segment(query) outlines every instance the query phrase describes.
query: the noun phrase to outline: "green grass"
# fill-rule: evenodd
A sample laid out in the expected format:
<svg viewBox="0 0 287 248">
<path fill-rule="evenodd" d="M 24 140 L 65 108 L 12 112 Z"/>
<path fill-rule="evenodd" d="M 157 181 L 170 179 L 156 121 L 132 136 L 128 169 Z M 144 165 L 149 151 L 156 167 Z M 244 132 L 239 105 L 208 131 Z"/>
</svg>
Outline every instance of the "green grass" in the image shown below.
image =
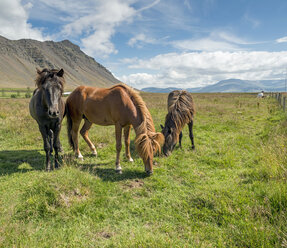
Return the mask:
<svg viewBox="0 0 287 248">
<path fill-rule="evenodd" d="M 262 99 L 258 102 L 254 95 L 246 94 L 193 94 L 197 111 L 194 128 L 196 151 L 191 151 L 187 127 L 183 133 L 183 149 L 176 149 L 169 158 L 160 156 L 155 158 L 154 174 L 150 177 L 145 176 L 143 162 L 136 153 L 133 141 L 130 146 L 135 163 L 130 163 L 125 160 L 123 146 L 121 164 L 124 172 L 120 175 L 115 173 L 115 148 L 114 127 L 104 127 L 94 126 L 90 132 L 90 137 L 98 148 L 98 158 L 93 157 L 84 141 L 80 137 L 80 148 L 85 161 L 76 161 L 67 143 L 66 128 L 66 121 L 64 121 L 61 139 L 64 149 L 61 169 L 48 173 L 44 171 L 44 153 L 42 147 L 42 139 L 35 121 L 28 115 L 28 99 L 1 99 L 0 104 L 0 247 L 287 247 L 287 186 L 286 182 L 287 172 L 286 166 L 287 124 L 285 115 L 278 107 L 274 99 Z M 166 94 L 150 94 L 144 93 L 143 97 L 147 103 L 158 131 L 164 122 L 166 111 Z M 135 136 L 133 132 L 132 142 Z"/>
<path fill-rule="evenodd" d="M 27 89 L 23 88 L 0 88 L 0 99 L 15 98 L 29 98 L 31 97 L 33 92 L 30 88 L 30 87 L 25 88 Z"/>
</svg>

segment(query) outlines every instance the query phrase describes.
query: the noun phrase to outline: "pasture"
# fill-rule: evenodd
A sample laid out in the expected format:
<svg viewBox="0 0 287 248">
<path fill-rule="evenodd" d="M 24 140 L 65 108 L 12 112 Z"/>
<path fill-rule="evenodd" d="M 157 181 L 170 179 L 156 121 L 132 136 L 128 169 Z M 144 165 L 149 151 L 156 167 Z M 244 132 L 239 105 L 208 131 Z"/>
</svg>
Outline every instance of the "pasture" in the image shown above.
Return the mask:
<svg viewBox="0 0 287 248">
<path fill-rule="evenodd" d="M 121 153 L 122 174 L 115 174 L 115 146 L 114 127 L 105 127 L 93 126 L 89 134 L 98 151 L 98 158 L 93 157 L 84 140 L 80 137 L 80 148 L 84 158 L 83 162 L 75 160 L 68 144 L 65 119 L 62 127 L 61 140 L 64 150 L 62 154 L 62 167 L 49 173 L 44 171 L 45 154 L 40 133 L 37 124 L 29 115 L 28 106 L 29 99 L 0 99 L 0 247 L 287 247 L 287 186 L 286 182 L 287 172 L 286 164 L 287 126 L 286 117 L 273 98 L 257 100 L 254 94 L 193 94 L 197 112 L 194 123 L 195 151 L 191 150 L 187 127 L 183 131 L 182 149 L 176 148 L 170 157 L 157 156 L 154 161 L 154 175 L 146 177 L 143 163 L 136 153 L 133 141 L 135 136 L 132 129 L 131 144 L 131 151 L 134 163 L 124 160 L 124 146 Z M 160 131 L 160 124 L 164 124 L 167 94 L 153 94 L 143 93 L 142 95 L 152 115 L 157 131 Z"/>
</svg>

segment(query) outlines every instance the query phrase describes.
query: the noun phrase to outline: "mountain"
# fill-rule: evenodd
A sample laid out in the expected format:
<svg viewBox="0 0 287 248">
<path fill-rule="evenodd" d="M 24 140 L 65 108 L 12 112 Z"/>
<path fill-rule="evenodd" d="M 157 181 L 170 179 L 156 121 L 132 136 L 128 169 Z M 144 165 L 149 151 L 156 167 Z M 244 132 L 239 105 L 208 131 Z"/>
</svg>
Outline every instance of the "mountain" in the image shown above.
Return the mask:
<svg viewBox="0 0 287 248">
<path fill-rule="evenodd" d="M 225 93 L 238 92 L 250 92 L 269 91 L 275 91 L 279 92 L 281 91 L 285 91 L 285 80 L 259 80 L 255 81 L 249 80 L 230 79 L 226 80 L 222 80 L 215 84 L 203 87 L 191 88 L 186 88 L 185 90 L 196 93 L 204 93 L 221 92 Z M 167 93 L 173 90 L 180 90 L 180 88 L 159 88 L 151 87 L 149 88 L 143 88 L 142 91 L 162 93 Z"/>
<path fill-rule="evenodd" d="M 174 90 L 186 90 L 192 92 L 199 92 L 202 88 L 203 87 L 193 88 L 181 88 L 171 87 L 165 88 L 149 87 L 145 87 L 147 88 L 142 88 L 141 91 L 153 93 L 168 93 Z"/>
<path fill-rule="evenodd" d="M 146 87 L 148 88 L 143 88 L 142 91 L 154 93 L 168 93 L 174 90 L 179 90 L 179 88 L 172 87 L 164 88 L 150 87 Z"/>
<path fill-rule="evenodd" d="M 30 39 L 10 40 L 0 36 L 0 87 L 19 88 L 35 86 L 36 68 L 63 68 L 65 72 L 65 76 L 67 84 L 66 88 L 74 88 L 79 85 L 86 85 L 102 87 L 107 87 L 120 82 L 112 74 L 110 71 L 80 50 L 79 46 L 76 45 L 67 40 L 61 41 L 59 42 L 47 41 L 42 42 Z"/>
</svg>

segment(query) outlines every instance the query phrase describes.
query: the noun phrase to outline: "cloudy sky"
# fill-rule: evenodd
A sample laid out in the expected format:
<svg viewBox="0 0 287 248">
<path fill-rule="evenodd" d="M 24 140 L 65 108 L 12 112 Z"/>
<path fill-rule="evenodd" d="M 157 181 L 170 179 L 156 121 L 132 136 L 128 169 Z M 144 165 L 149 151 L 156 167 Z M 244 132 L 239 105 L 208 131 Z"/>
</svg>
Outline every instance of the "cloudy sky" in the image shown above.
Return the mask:
<svg viewBox="0 0 287 248">
<path fill-rule="evenodd" d="M 109 69 L 117 78 L 130 85 L 140 89 L 146 87 L 197 87 L 215 83 L 224 79 L 235 78 L 252 80 L 271 79 L 285 79 L 287 67 L 287 0 L 281 0 L 109 0 L 0 0 L 0 35 L 10 39 L 29 38 L 39 40 L 50 40 L 59 41 L 67 39 L 80 46 L 82 50 Z"/>
</svg>

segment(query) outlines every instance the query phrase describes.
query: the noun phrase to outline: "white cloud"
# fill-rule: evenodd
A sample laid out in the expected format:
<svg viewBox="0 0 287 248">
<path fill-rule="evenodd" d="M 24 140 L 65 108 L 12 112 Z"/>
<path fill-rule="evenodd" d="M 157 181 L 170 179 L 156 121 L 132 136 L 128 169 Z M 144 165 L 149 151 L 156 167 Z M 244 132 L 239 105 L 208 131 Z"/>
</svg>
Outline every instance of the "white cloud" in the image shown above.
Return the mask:
<svg viewBox="0 0 287 248">
<path fill-rule="evenodd" d="M 156 0 L 150 4 L 139 9 L 138 12 L 140 12 L 151 8 L 158 4 L 161 0 Z"/>
<path fill-rule="evenodd" d="M 247 23 L 252 25 L 253 28 L 255 28 L 259 27 L 261 23 L 260 22 L 260 21 L 252 17 L 251 17 L 249 13 L 245 13 L 244 17 L 243 15 L 243 20 Z"/>
<path fill-rule="evenodd" d="M 105 31 L 103 30 L 97 30 L 91 35 L 86 38 L 82 38 L 83 51 L 87 54 L 103 57 L 105 57 L 110 54 L 115 54 L 118 52 L 115 47 L 113 43 L 109 40 L 114 32 L 114 30 Z"/>
<path fill-rule="evenodd" d="M 111 40 L 112 36 L 115 32 L 116 27 L 120 25 L 121 23 L 129 21 L 135 14 L 136 10 L 129 6 L 132 1 L 109 0 L 111 1 L 97 1 L 97 4 L 92 8 L 90 13 L 80 17 L 75 17 L 75 20 L 64 26 L 62 34 L 69 37 L 83 35 L 82 42 L 82 47 L 84 51 L 90 55 L 95 56 L 99 56 L 104 57 L 110 54 L 117 53 L 116 47 L 112 44 Z"/>
<path fill-rule="evenodd" d="M 186 9 L 192 10 L 192 7 L 190 2 L 188 1 L 190 0 L 184 0 L 184 5 L 188 8 Z"/>
<path fill-rule="evenodd" d="M 154 39 L 146 36 L 145 34 L 141 33 L 142 34 L 137 34 L 137 35 L 133 37 L 128 41 L 128 45 L 132 47 L 137 46 L 138 48 L 142 47 L 143 42 L 144 43 L 155 44 L 157 41 Z"/>
<path fill-rule="evenodd" d="M 146 73 L 133 73 L 135 74 L 126 75 L 119 77 L 121 81 L 126 83 L 138 89 L 140 89 L 144 87 L 150 87 L 155 86 L 155 87 L 159 85 L 158 82 L 159 84 L 158 78 L 160 78 L 160 75 L 154 75 Z"/>
<path fill-rule="evenodd" d="M 28 12 L 32 5 L 31 3 L 27 3 L 27 4 L 23 6 L 20 0 L 0 0 L 0 35 L 1 35 L 9 39 L 32 38 L 30 39 L 43 40 L 49 37 L 44 37 L 40 29 L 34 28 L 32 26 L 28 21 Z"/>
<path fill-rule="evenodd" d="M 224 31 L 217 30 L 212 32 L 211 32 L 208 37 L 193 39 L 179 40 L 171 42 L 171 43 L 175 48 L 180 49 L 186 51 L 235 51 L 242 50 L 240 45 L 255 44 L 246 41 L 228 32 Z"/>
<path fill-rule="evenodd" d="M 218 50 L 223 51 L 231 51 L 238 50 L 238 47 L 234 45 L 227 42 L 221 41 L 216 41 L 209 38 L 202 38 L 204 39 L 190 40 L 184 40 L 172 42 L 173 46 L 179 49 L 189 51 L 187 50 L 200 51 L 214 51 Z"/>
<path fill-rule="evenodd" d="M 116 54 L 117 50 L 111 40 L 116 31 L 117 28 L 124 23 L 128 23 L 132 21 L 134 17 L 141 12 L 153 7 L 161 1 L 156 0 L 149 4 L 148 4 L 141 8 L 135 9 L 132 4 L 139 1 L 133 0 L 113 0 L 105 1 L 97 0 L 95 1 L 88 1 L 90 9 L 86 8 L 83 12 L 78 13 L 70 12 L 71 19 L 70 22 L 63 27 L 62 35 L 69 37 L 82 35 L 84 38 L 81 39 L 83 50 L 91 56 L 100 57 L 106 57 L 111 54 Z M 130 43 L 134 44 L 138 41 L 143 41 L 144 38 L 139 36 L 135 38 L 135 40 Z M 147 41 L 152 42 L 152 39 Z"/>
<path fill-rule="evenodd" d="M 280 38 L 275 41 L 278 43 L 283 43 L 287 42 L 287 36 Z"/>
<path fill-rule="evenodd" d="M 107 1 L 99 0 L 85 0 L 81 1 L 75 0 L 48 0 L 0 0 L 0 34 L 8 38 L 14 39 L 19 38 L 30 38 L 40 40 L 46 39 L 42 34 L 42 30 L 34 28 L 28 22 L 29 15 L 34 20 L 39 20 L 51 23 L 58 23 L 61 31 L 52 35 L 53 39 L 61 39 L 65 38 L 72 39 L 80 39 L 80 45 L 83 50 L 90 55 L 96 57 L 106 57 L 111 54 L 116 54 L 117 50 L 112 41 L 112 37 L 116 32 L 120 25 L 131 22 L 134 17 L 158 4 L 161 0 L 148 1 L 142 2 L 138 0 L 111 0 Z M 136 3 L 138 7 L 138 10 L 132 5 Z"/>
<path fill-rule="evenodd" d="M 181 88 L 198 87 L 214 83 L 220 80 L 231 78 L 236 78 L 249 80 L 278 79 L 278 75 L 284 73 L 287 66 L 287 52 L 249 52 L 245 51 L 229 52 L 218 51 L 216 52 L 203 52 L 181 53 L 172 53 L 159 55 L 148 60 L 139 60 L 130 65 L 130 68 L 153 71 L 156 73 L 141 73 L 128 75 L 121 77 L 121 80 L 135 87 L 141 88 L 149 86 L 163 87 L 172 86 L 176 86 Z"/>
</svg>

